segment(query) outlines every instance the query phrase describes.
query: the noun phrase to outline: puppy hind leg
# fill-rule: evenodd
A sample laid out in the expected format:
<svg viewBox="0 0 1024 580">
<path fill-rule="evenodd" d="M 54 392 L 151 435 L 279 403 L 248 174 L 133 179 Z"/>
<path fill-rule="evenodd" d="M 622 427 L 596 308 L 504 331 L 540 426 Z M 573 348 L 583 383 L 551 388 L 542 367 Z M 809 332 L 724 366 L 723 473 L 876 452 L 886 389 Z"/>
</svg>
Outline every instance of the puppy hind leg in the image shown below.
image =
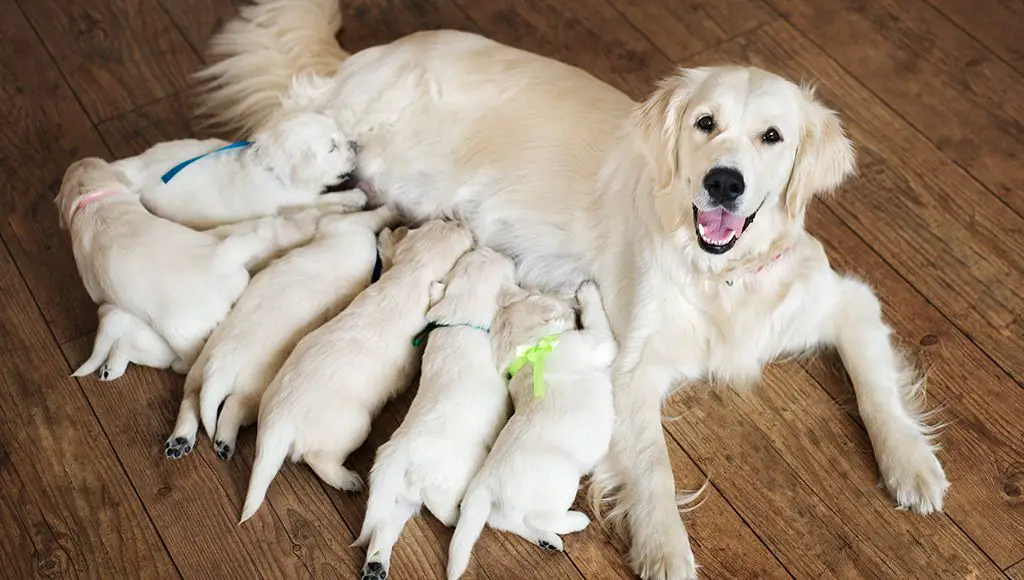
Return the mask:
<svg viewBox="0 0 1024 580">
<path fill-rule="evenodd" d="M 551 531 L 556 534 L 562 535 L 574 533 L 584 530 L 589 525 L 590 521 L 589 517 L 581 512 L 571 510 L 563 513 L 553 512 L 538 513 L 527 515 L 525 519 L 526 524 L 534 528 Z"/>
<path fill-rule="evenodd" d="M 130 362 L 130 358 L 120 342 L 115 342 L 106 360 L 100 367 L 98 371 L 99 379 L 103 381 L 111 381 L 121 377 L 125 372 Z"/>
<path fill-rule="evenodd" d="M 357 492 L 363 490 L 363 482 L 361 476 L 343 466 L 343 464 L 348 455 L 332 451 L 319 450 L 303 454 L 303 461 L 326 483 L 339 490 L 350 492 Z"/>
<path fill-rule="evenodd" d="M 389 517 L 379 523 L 368 545 L 366 561 L 361 571 L 361 580 L 383 580 L 387 577 L 390 567 L 390 560 L 394 545 L 396 544 L 407 521 L 419 512 L 419 504 L 399 499 Z"/>
<path fill-rule="evenodd" d="M 503 516 L 499 513 L 492 512 L 488 522 L 493 528 L 506 531 L 517 535 L 544 549 L 554 551 L 564 551 L 563 542 L 559 535 L 551 531 L 534 526 L 523 518 Z"/>
<path fill-rule="evenodd" d="M 188 454 L 194 448 L 199 424 L 199 392 L 186 393 L 182 400 L 174 430 L 165 443 L 164 448 L 165 456 L 174 459 L 178 459 Z"/>
<path fill-rule="evenodd" d="M 258 414 L 259 399 L 245 395 L 233 394 L 226 398 L 217 420 L 216 431 L 214 437 L 214 445 L 217 456 L 223 460 L 229 460 L 235 451 L 238 432 L 242 426 L 252 425 Z"/>
</svg>

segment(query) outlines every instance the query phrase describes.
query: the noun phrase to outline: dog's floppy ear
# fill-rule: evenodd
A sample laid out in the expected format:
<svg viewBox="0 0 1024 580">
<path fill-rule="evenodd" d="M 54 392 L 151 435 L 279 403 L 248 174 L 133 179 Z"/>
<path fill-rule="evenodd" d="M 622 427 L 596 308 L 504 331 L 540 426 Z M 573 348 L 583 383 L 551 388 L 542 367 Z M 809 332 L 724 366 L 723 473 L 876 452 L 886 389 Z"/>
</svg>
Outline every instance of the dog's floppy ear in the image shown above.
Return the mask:
<svg viewBox="0 0 1024 580">
<path fill-rule="evenodd" d="M 634 111 L 632 120 L 637 147 L 644 156 L 650 165 L 656 191 L 662 191 L 670 187 L 678 169 L 678 141 L 680 136 L 682 117 L 690 98 L 698 85 L 707 75 L 710 69 L 702 68 L 682 69 L 676 74 L 662 79 L 653 94 Z"/>
<path fill-rule="evenodd" d="M 813 196 L 833 191 L 854 171 L 855 161 L 853 146 L 846 136 L 837 114 L 816 100 L 813 87 L 805 86 L 803 90 L 805 102 L 803 110 L 804 118 L 803 134 L 801 138 L 785 198 L 785 203 L 789 217 L 800 222 Z"/>
<path fill-rule="evenodd" d="M 503 308 L 526 298 L 531 294 L 527 291 L 516 285 L 509 285 L 502 292 L 499 299 L 499 306 Z"/>
</svg>

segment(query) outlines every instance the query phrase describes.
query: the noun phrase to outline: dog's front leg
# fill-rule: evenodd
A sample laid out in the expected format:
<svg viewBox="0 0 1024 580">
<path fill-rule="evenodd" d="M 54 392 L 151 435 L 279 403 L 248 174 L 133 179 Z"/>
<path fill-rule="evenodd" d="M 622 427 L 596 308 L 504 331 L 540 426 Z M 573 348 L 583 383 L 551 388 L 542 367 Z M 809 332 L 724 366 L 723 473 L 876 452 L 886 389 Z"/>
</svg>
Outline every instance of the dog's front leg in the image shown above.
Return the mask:
<svg viewBox="0 0 1024 580">
<path fill-rule="evenodd" d="M 878 298 L 867 285 L 851 279 L 840 279 L 840 299 L 831 315 L 831 324 L 826 326 L 834 331 L 833 339 L 854 386 L 859 411 L 872 443 L 882 479 L 900 507 L 924 514 L 941 510 L 945 493 L 949 485 L 930 438 L 934 430 L 923 422 L 917 407 L 922 379 L 910 367 L 891 343 L 890 330 L 883 322 Z"/>
<path fill-rule="evenodd" d="M 609 456 L 619 488 L 619 504 L 614 511 L 626 519 L 631 538 L 630 558 L 633 569 L 645 580 L 686 580 L 696 578 L 696 566 L 685 528 L 679 515 L 674 478 L 661 423 L 661 403 L 676 381 L 672 369 L 655 363 L 641 362 L 632 372 L 619 375 L 615 381 L 616 426 Z"/>
</svg>

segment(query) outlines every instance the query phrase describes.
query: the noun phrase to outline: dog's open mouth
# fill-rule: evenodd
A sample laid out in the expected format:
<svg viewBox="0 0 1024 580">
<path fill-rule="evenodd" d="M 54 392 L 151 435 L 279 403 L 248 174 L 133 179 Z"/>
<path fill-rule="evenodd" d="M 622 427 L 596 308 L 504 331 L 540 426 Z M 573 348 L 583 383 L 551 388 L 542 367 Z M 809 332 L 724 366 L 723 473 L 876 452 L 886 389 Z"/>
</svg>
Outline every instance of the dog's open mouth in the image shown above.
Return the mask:
<svg viewBox="0 0 1024 580">
<path fill-rule="evenodd" d="M 745 217 L 734 214 L 720 207 L 709 210 L 701 210 L 694 205 L 693 209 L 694 221 L 698 243 L 702 250 L 714 254 L 723 254 L 731 249 L 745 230 L 752 222 L 757 212 Z"/>
</svg>

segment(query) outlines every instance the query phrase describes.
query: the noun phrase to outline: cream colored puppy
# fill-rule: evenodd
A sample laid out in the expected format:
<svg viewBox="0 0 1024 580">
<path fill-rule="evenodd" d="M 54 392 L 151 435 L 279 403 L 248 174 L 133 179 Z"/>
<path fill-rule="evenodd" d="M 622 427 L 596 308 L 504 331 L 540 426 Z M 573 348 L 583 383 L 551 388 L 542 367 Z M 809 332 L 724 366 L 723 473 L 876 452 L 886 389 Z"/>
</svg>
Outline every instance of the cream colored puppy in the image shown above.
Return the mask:
<svg viewBox="0 0 1024 580">
<path fill-rule="evenodd" d="M 350 178 L 355 167 L 356 145 L 346 137 L 332 118 L 321 114 L 300 112 L 286 117 L 255 134 L 251 141 L 230 143 L 216 139 L 199 140 L 189 139 L 170 141 L 154 145 L 141 154 L 114 162 L 112 166 L 124 172 L 141 197 L 144 206 L 158 216 L 199 229 L 275 214 L 287 207 L 305 207 L 327 203 L 346 202 L 350 212 L 362 208 L 363 197 L 357 192 L 324 193 L 325 189 L 338 185 Z"/>
<path fill-rule="evenodd" d="M 269 485 L 286 458 L 307 463 L 329 486 L 350 491 L 362 488 L 362 479 L 343 465 L 349 454 L 362 444 L 369 432 L 372 419 L 389 399 L 405 389 L 419 368 L 419 350 L 412 345 L 412 338 L 425 326 L 433 285 L 448 273 L 457 259 L 471 247 L 472 239 L 466 230 L 452 223 L 433 221 L 411 232 L 397 245 L 392 268 L 354 299 L 342 313 L 298 343 L 261 399 L 258 427 L 257 450 L 241 520 L 248 520 L 261 505 Z"/>
<path fill-rule="evenodd" d="M 313 241 L 284 255 L 254 276 L 249 286 L 226 318 L 211 335 L 186 378 L 183 397 L 175 429 L 165 444 L 165 456 L 178 459 L 193 449 L 200 417 L 219 457 L 226 460 L 233 454 L 238 430 L 256 420 L 261 396 L 297 342 L 302 338 L 341 312 L 384 266 L 384 257 L 390 263 L 390 229 L 381 235 L 384 247 L 378 251 L 377 233 L 394 222 L 397 216 L 393 210 L 383 207 L 373 211 L 344 215 L 329 215 L 321 218 Z"/>
<path fill-rule="evenodd" d="M 180 374 L 186 374 L 189 369 L 177 356 L 169 344 L 144 321 L 132 314 L 111 304 L 101 304 L 98 310 L 99 325 L 94 342 L 92 354 L 71 376 L 80 377 L 96 372 L 100 380 L 106 381 L 115 380 L 123 375 L 129 363 L 161 369 L 170 368 Z"/>
<path fill-rule="evenodd" d="M 596 285 L 586 282 L 578 291 L 582 329 L 574 331 L 575 315 L 567 303 L 550 295 L 530 294 L 500 310 L 494 329 L 495 350 L 502 356 L 502 368 L 513 362 L 518 348 L 542 344 L 550 337 L 557 341 L 541 363 L 528 363 L 515 373 L 508 386 L 516 411 L 498 437 L 478 474 L 474 477 L 461 504 L 461 513 L 449 548 L 448 579 L 460 578 L 468 565 L 472 548 L 486 523 L 496 529 L 510 531 L 547 549 L 562 550 L 561 534 L 577 532 L 589 525 L 589 518 L 581 512 L 571 510 L 582 476 L 590 473 L 609 448 L 615 416 L 609 368 L 616 354 L 616 346 Z M 543 377 L 536 369 L 543 363 Z"/>
<path fill-rule="evenodd" d="M 179 368 L 190 366 L 197 356 L 206 338 L 223 319 L 249 282 L 248 265 L 280 249 L 277 243 L 280 239 L 273 222 L 260 222 L 223 240 L 152 215 L 142 205 L 137 195 L 131 192 L 125 175 L 100 158 L 87 158 L 74 163 L 67 170 L 56 201 L 63 224 L 70 229 L 74 257 L 87 292 L 95 303 L 113 305 L 141 320 L 166 341 L 180 363 Z"/>
<path fill-rule="evenodd" d="M 507 420 L 510 407 L 506 382 L 499 373 L 492 351 L 489 332 L 501 299 L 515 289 L 513 262 L 492 249 L 481 248 L 461 256 L 446 280 L 444 296 L 427 314 L 428 325 L 420 335 L 425 340 L 429 336 L 423 356 L 419 387 L 405 419 L 386 444 L 378 450 L 370 478 L 370 493 L 361 534 L 355 545 L 367 545 L 367 560 L 362 572 L 364 580 L 381 579 L 388 574 L 392 549 L 408 519 L 424 506 L 445 525 L 454 526 L 466 487 L 483 462 L 492 443 Z"/>
</svg>

